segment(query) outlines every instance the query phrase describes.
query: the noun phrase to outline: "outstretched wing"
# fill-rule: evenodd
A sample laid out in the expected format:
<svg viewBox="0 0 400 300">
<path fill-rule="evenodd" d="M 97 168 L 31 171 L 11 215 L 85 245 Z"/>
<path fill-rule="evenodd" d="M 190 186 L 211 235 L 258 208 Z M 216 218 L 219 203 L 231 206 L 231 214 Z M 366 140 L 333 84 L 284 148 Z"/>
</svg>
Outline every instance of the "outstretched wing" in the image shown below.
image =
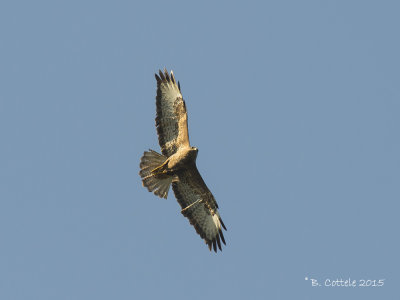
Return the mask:
<svg viewBox="0 0 400 300">
<path fill-rule="evenodd" d="M 155 77 L 157 81 L 157 87 L 156 106 L 157 110 L 156 119 L 156 125 L 160 147 L 161 147 L 162 154 L 169 157 L 176 152 L 179 147 L 190 147 L 189 143 L 186 106 L 181 94 L 179 82 L 176 82 L 172 70 L 170 76 L 166 69 L 163 70 L 165 72 L 159 71 L 159 75 L 155 74 Z"/>
<path fill-rule="evenodd" d="M 221 251 L 221 240 L 226 245 L 221 226 L 226 230 L 226 228 L 218 212 L 218 206 L 212 194 L 207 187 L 195 165 L 194 166 L 178 174 L 179 180 L 172 183 L 172 187 L 179 204 L 182 208 L 182 214 L 189 219 L 190 223 L 195 227 L 196 231 L 208 246 L 211 251 L 212 247 L 216 253 L 217 251 L 217 245 Z"/>
</svg>

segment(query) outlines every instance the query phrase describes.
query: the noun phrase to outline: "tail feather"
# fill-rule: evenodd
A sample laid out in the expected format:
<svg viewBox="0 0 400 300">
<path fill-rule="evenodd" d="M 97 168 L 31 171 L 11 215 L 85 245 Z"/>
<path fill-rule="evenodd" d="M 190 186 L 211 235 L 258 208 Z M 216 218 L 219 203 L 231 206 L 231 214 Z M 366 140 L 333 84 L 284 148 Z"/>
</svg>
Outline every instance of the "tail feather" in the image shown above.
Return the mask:
<svg viewBox="0 0 400 300">
<path fill-rule="evenodd" d="M 150 149 L 150 151 L 145 151 L 144 154 L 141 159 L 140 166 L 141 170 L 140 172 L 140 176 L 143 177 L 150 175 L 152 170 L 153 170 L 161 165 L 165 162 L 167 158 L 153 150 Z"/>
<path fill-rule="evenodd" d="M 140 165 L 140 169 L 139 175 L 141 176 L 143 184 L 149 191 L 162 198 L 167 198 L 169 189 L 172 181 L 174 177 L 166 174 L 153 174 L 152 171 L 157 168 L 161 166 L 168 158 L 150 149 L 150 151 L 145 151 L 141 159 Z"/>
</svg>

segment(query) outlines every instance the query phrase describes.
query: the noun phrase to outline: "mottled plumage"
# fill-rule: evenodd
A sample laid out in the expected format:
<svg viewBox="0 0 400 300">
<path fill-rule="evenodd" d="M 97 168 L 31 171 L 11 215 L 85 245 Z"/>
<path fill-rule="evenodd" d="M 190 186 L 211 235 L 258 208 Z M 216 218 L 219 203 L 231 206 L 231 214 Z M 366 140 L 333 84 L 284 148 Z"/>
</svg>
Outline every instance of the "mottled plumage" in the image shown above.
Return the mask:
<svg viewBox="0 0 400 300">
<path fill-rule="evenodd" d="M 149 191 L 162 198 L 167 198 L 170 185 L 171 185 L 178 202 L 182 208 L 181 212 L 195 228 L 196 231 L 209 247 L 216 252 L 218 247 L 221 251 L 221 241 L 225 244 L 222 228 L 226 229 L 219 214 L 217 203 L 201 176 L 196 166 L 196 161 L 198 149 L 190 146 L 188 132 L 186 105 L 181 93 L 179 82 L 176 82 L 172 70 L 170 75 L 165 69 L 155 75 L 157 82 L 156 111 L 156 126 L 162 155 L 152 150 L 146 151 L 141 159 L 140 168 L 140 174 L 143 184 Z"/>
</svg>

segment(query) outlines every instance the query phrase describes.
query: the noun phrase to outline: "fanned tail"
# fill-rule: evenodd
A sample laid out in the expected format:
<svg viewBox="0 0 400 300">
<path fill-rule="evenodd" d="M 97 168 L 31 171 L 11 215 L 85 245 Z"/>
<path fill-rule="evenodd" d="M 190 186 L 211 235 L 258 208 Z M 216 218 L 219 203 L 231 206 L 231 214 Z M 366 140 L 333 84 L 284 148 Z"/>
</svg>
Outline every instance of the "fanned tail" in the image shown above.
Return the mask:
<svg viewBox="0 0 400 300">
<path fill-rule="evenodd" d="M 162 198 L 167 198 L 169 189 L 172 181 L 174 177 L 161 172 L 153 172 L 165 163 L 168 158 L 150 149 L 149 151 L 145 151 L 141 159 L 140 166 L 140 170 L 139 174 L 142 179 L 143 186 L 145 186 L 149 191 Z"/>
</svg>

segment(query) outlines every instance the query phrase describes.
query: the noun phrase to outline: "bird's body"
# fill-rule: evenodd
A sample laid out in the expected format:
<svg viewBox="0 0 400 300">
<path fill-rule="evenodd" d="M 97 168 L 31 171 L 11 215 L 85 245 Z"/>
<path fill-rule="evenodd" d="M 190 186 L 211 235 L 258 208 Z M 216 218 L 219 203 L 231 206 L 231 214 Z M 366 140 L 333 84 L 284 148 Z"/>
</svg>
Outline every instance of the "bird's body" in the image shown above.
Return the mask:
<svg viewBox="0 0 400 300">
<path fill-rule="evenodd" d="M 183 148 L 179 148 L 177 152 L 169 157 L 168 159 L 167 170 L 169 170 L 173 172 L 174 173 L 178 173 L 193 166 L 196 162 L 196 161 L 198 150 L 197 148 L 192 148 L 187 147 Z"/>
<path fill-rule="evenodd" d="M 190 146 L 188 133 L 186 104 L 181 95 L 179 82 L 176 83 L 173 73 L 170 74 L 165 70 L 159 73 L 159 77 L 156 73 L 157 85 L 157 91 L 156 104 L 157 108 L 156 125 L 162 155 L 152 150 L 146 151 L 141 159 L 140 168 L 140 174 L 144 186 L 156 195 L 162 198 L 167 198 L 169 189 L 171 185 L 179 204 L 182 208 L 181 212 L 195 228 L 197 233 L 205 240 L 206 244 L 216 252 L 218 247 L 221 251 L 221 241 L 226 244 L 222 233 L 221 226 L 226 230 L 218 211 L 218 206 L 212 194 L 207 187 L 197 169 L 196 162 L 198 149 Z"/>
</svg>

